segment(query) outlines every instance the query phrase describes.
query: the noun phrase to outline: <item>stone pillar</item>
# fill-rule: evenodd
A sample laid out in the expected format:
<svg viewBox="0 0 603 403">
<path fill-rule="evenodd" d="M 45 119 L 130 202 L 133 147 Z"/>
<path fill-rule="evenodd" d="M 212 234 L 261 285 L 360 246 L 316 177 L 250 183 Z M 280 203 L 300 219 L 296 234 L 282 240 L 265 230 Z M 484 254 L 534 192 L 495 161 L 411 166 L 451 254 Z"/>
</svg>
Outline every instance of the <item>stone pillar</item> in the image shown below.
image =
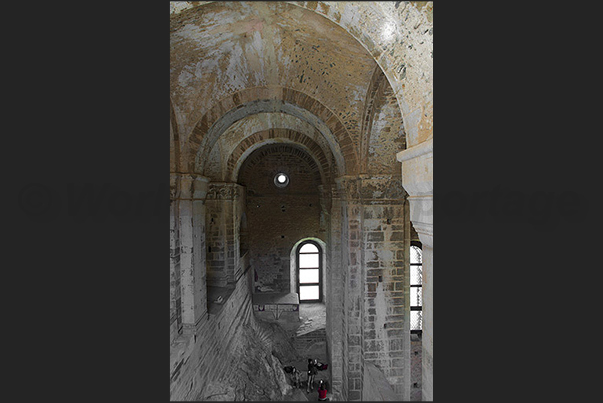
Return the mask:
<svg viewBox="0 0 603 403">
<path fill-rule="evenodd" d="M 433 140 L 431 139 L 397 153 L 397 160 L 402 163 L 402 170 L 403 186 L 409 195 L 411 221 L 420 238 L 423 248 L 423 262 L 422 266 L 423 276 L 422 290 L 423 294 L 423 302 L 422 367 L 422 400 L 433 400 L 433 170 L 432 166 L 433 158 Z"/>
<path fill-rule="evenodd" d="M 199 312 L 196 315 L 195 331 L 199 331 L 200 319 L 208 314 L 207 299 L 206 262 L 205 218 L 206 214 L 205 200 L 207 193 L 209 179 L 201 176 L 196 176 L 193 181 L 192 208 L 193 206 L 193 256 L 195 287 L 195 310 Z"/>
<path fill-rule="evenodd" d="M 321 235 L 320 238 L 324 240 L 328 246 L 331 244 L 330 221 L 330 214 L 332 202 L 331 199 L 332 194 L 330 186 L 325 187 L 321 185 L 318 187 L 320 195 L 320 204 L 321 208 L 320 217 L 320 231 Z M 326 263 L 323 269 L 323 278 L 320 280 L 324 283 L 323 290 L 323 301 L 328 308 L 331 296 L 331 282 L 328 276 L 330 276 L 331 258 L 331 251 L 325 249 L 325 257 Z"/>
<path fill-rule="evenodd" d="M 404 367 L 403 400 L 408 401 L 412 400 L 411 390 L 412 380 L 412 363 L 413 365 L 412 350 L 413 344 L 411 338 L 411 334 L 410 330 L 411 326 L 410 292 L 410 282 L 411 278 L 410 273 L 410 248 L 412 239 L 409 202 L 407 193 L 404 199 L 404 264 L 404 276 L 403 280 L 404 298 L 404 332 L 405 336 L 404 343 L 404 350 L 408 352 L 406 366 Z M 398 251 L 398 259 L 400 259 L 400 252 Z"/>
<path fill-rule="evenodd" d="M 373 178 L 363 175 L 358 182 L 360 201 L 363 208 L 362 232 L 362 262 L 364 281 L 362 292 L 364 300 L 363 317 L 363 363 L 371 362 L 382 371 L 394 391 L 400 400 L 407 401 L 410 397 L 410 337 L 408 292 L 405 288 L 405 278 L 407 271 L 405 260 L 407 253 L 405 241 L 406 233 L 405 224 L 409 219 L 405 209 L 406 194 L 402 188 L 401 177 L 381 176 Z"/>
<path fill-rule="evenodd" d="M 196 334 L 201 325 L 201 321 L 207 314 L 207 292 L 205 278 L 206 273 L 205 260 L 205 238 L 204 219 L 205 213 L 204 200 L 207 190 L 208 179 L 198 175 L 174 174 L 173 182 L 178 190 L 175 195 L 175 208 L 177 215 L 179 248 L 181 307 L 183 331 L 185 335 Z"/>
<path fill-rule="evenodd" d="M 178 174 L 171 174 L 170 177 L 170 341 L 172 342 L 178 337 L 182 330 L 181 286 L 180 259 L 180 250 L 178 216 L 178 201 L 180 193 Z"/>
<path fill-rule="evenodd" d="M 234 287 L 240 260 L 239 247 L 239 224 L 242 213 L 242 206 L 240 206 L 241 196 L 243 187 L 235 183 L 221 183 L 213 182 L 209 184 L 206 203 L 208 210 L 207 218 L 208 258 L 208 284 L 213 286 L 226 287 Z"/>
<path fill-rule="evenodd" d="M 330 219 L 330 232 L 328 245 L 330 249 L 329 258 L 329 267 L 327 281 L 330 292 L 330 297 L 326 300 L 327 318 L 327 338 L 330 362 L 332 388 L 333 394 L 339 394 L 343 400 L 347 400 L 347 394 L 344 394 L 344 347 L 343 343 L 345 335 L 344 319 L 345 315 L 344 306 L 344 272 L 345 268 L 342 263 L 342 211 L 343 207 L 340 192 L 333 189 Z"/>
<path fill-rule="evenodd" d="M 344 293 L 343 298 L 345 335 L 343 341 L 344 358 L 343 362 L 344 366 L 343 371 L 344 392 L 347 392 L 347 401 L 361 400 L 363 385 L 363 345 L 364 277 L 362 264 L 363 258 L 362 235 L 361 231 L 363 211 L 358 192 L 358 177 L 345 176 L 336 179 L 338 196 L 341 200 L 342 210 L 341 234 L 342 268 Z"/>
<path fill-rule="evenodd" d="M 408 290 L 404 289 L 406 270 L 406 223 L 409 219 L 405 207 L 406 196 L 399 177 L 383 176 L 376 178 L 363 175 L 357 177 L 347 176 L 336 179 L 337 189 L 334 193 L 331 219 L 332 227 L 333 268 L 332 281 L 333 303 L 328 313 L 336 333 L 338 324 L 342 329 L 341 355 L 332 354 L 333 365 L 337 365 L 340 356 L 342 370 L 333 372 L 333 380 L 342 382 L 341 397 L 347 401 L 362 400 L 366 381 L 364 367 L 366 362 L 372 362 L 382 371 L 400 400 L 409 400 L 410 352 L 410 327 L 408 321 Z M 337 309 L 339 299 L 344 310 L 339 316 Z M 333 337 L 333 351 L 339 342 L 334 332 Z M 339 255 L 340 263 L 334 260 Z"/>
</svg>

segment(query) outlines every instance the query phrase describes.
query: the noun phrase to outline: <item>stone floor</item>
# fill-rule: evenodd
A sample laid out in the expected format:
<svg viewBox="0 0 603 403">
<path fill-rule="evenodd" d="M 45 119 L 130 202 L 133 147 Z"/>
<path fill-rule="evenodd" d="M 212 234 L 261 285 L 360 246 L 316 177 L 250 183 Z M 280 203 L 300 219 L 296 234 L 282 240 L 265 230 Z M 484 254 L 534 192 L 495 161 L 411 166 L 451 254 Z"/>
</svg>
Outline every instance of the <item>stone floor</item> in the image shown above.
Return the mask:
<svg viewBox="0 0 603 403">
<path fill-rule="evenodd" d="M 299 321 L 291 318 L 282 316 L 277 320 L 271 320 L 271 322 L 278 323 L 287 333 L 290 337 L 297 338 L 319 330 L 324 330 L 326 325 L 326 307 L 324 303 L 301 303 L 299 311 Z M 330 370 L 320 371 L 315 378 L 315 382 L 313 390 L 309 393 L 306 392 L 307 368 L 307 359 L 310 358 L 316 359 L 320 362 L 329 364 L 326 352 L 326 342 L 319 341 L 305 348 L 298 349 L 301 359 L 284 365 L 293 365 L 302 373 L 301 378 L 302 385 L 300 390 L 305 396 L 308 401 L 318 401 L 317 387 L 321 378 L 327 385 L 328 390 L 330 386 Z M 331 395 L 329 390 L 327 397 Z"/>
</svg>

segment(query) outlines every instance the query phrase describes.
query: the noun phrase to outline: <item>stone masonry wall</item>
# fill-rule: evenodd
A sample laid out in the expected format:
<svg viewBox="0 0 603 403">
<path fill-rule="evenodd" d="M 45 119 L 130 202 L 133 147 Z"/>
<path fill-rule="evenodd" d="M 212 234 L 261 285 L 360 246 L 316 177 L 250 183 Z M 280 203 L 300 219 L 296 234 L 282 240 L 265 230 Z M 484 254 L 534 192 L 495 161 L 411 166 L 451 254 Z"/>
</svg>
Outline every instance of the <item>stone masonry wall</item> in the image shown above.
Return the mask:
<svg viewBox="0 0 603 403">
<path fill-rule="evenodd" d="M 406 308 L 404 288 L 404 266 L 405 247 L 404 238 L 404 204 L 387 204 L 385 200 L 382 204 L 365 206 L 363 226 L 366 273 L 364 293 L 364 360 L 371 362 L 382 370 L 398 396 L 404 396 L 404 370 L 409 353 L 405 340 L 411 336 L 405 327 L 404 312 Z"/>
<path fill-rule="evenodd" d="M 170 270 L 171 274 L 170 291 L 171 302 L 170 325 L 171 341 L 183 334 L 189 335 L 194 332 L 207 312 L 206 295 L 207 297 L 205 257 L 205 223 L 201 218 L 205 216 L 205 208 L 204 201 L 207 185 L 207 179 L 199 176 L 172 174 L 170 180 Z"/>
<path fill-rule="evenodd" d="M 230 371 L 237 366 L 238 356 L 232 352 L 240 348 L 244 341 L 240 334 L 244 325 L 253 319 L 251 300 L 249 289 L 251 279 L 251 269 L 238 280 L 232 293 L 222 306 L 220 311 L 215 315 L 209 315 L 203 320 L 198 332 L 188 337 L 181 337 L 172 343 L 170 355 L 170 401 L 194 400 L 203 390 L 204 386 L 223 377 L 226 372 Z"/>
<path fill-rule="evenodd" d="M 332 391 L 340 394 L 343 393 L 343 372 L 345 367 L 343 362 L 344 352 L 344 320 L 345 316 L 343 302 L 344 288 L 343 286 L 344 270 L 342 270 L 342 251 L 341 253 L 342 238 L 341 234 L 342 228 L 341 222 L 343 217 L 340 213 L 342 210 L 340 198 L 334 197 L 332 201 L 330 220 L 331 225 L 327 243 L 330 253 L 327 254 L 327 261 L 330 270 L 327 271 L 327 284 L 329 291 L 329 297 L 326 302 L 327 316 L 326 326 L 327 348 L 331 364 L 329 368 L 332 387 Z"/>
<path fill-rule="evenodd" d="M 171 212 L 170 217 L 170 341 L 175 340 L 178 336 L 182 329 L 181 305 L 180 258 L 180 251 L 178 243 L 178 238 L 177 211 L 176 213 L 177 205 L 176 201 L 170 201 L 170 208 Z"/>
<path fill-rule="evenodd" d="M 342 328 L 341 351 L 339 347 L 338 334 L 329 338 L 331 358 L 333 362 L 342 362 L 342 369 L 333 367 L 333 388 L 346 400 L 361 400 L 364 383 L 364 362 L 370 362 L 378 367 L 384 374 L 400 400 L 408 400 L 410 377 L 410 336 L 407 309 L 406 270 L 406 249 L 410 242 L 407 209 L 405 205 L 405 194 L 400 183 L 400 178 L 386 175 L 381 177 L 345 177 L 337 179 L 338 187 L 333 197 L 333 215 L 337 214 L 336 208 L 341 210 L 341 231 L 334 227 L 332 237 L 339 235 L 341 240 L 341 281 L 333 282 L 331 290 L 343 296 L 341 305 L 335 299 L 328 310 L 332 329 Z M 340 317 L 340 306 L 344 309 Z M 330 278 L 334 280 L 335 272 Z"/>
<path fill-rule="evenodd" d="M 422 392 L 422 365 L 421 361 L 422 355 L 422 341 L 417 337 L 413 335 L 411 339 L 411 384 L 410 401 L 421 401 Z"/>
</svg>

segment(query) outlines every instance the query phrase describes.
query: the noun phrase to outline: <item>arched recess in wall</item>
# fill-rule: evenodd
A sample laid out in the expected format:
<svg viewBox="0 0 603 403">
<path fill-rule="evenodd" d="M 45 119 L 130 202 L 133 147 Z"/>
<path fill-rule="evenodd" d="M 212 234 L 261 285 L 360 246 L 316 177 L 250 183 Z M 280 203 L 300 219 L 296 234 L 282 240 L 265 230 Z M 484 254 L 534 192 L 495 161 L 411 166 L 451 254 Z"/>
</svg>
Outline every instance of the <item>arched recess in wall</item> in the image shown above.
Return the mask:
<svg viewBox="0 0 603 403">
<path fill-rule="evenodd" d="M 297 285 L 299 280 L 297 272 L 296 253 L 300 245 L 305 242 L 310 241 L 316 242 L 322 249 L 322 278 L 321 278 L 323 298 L 322 302 L 326 304 L 329 293 L 327 287 L 327 271 L 328 271 L 326 254 L 327 255 L 326 243 L 319 238 L 311 237 L 301 239 L 294 244 L 290 252 L 290 292 L 295 293 L 297 292 Z"/>
</svg>

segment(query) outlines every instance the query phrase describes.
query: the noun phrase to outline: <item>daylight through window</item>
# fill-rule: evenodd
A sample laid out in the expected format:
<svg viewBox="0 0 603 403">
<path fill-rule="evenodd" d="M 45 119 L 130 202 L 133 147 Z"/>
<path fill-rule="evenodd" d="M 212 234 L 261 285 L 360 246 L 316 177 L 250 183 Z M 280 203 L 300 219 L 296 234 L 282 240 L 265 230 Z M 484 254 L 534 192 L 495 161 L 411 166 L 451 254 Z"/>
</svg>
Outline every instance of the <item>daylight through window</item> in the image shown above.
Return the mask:
<svg viewBox="0 0 603 403">
<path fill-rule="evenodd" d="M 297 254 L 298 280 L 298 292 L 300 301 L 322 301 L 322 288 L 320 280 L 322 272 L 322 252 L 318 244 L 312 241 L 308 241 L 299 245 Z"/>
<path fill-rule="evenodd" d="M 411 333 L 422 333 L 422 245 L 417 242 L 413 242 L 410 248 L 410 295 Z"/>
</svg>

